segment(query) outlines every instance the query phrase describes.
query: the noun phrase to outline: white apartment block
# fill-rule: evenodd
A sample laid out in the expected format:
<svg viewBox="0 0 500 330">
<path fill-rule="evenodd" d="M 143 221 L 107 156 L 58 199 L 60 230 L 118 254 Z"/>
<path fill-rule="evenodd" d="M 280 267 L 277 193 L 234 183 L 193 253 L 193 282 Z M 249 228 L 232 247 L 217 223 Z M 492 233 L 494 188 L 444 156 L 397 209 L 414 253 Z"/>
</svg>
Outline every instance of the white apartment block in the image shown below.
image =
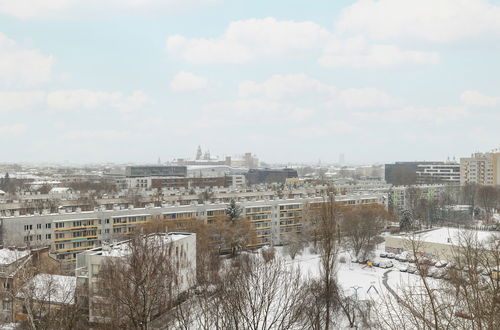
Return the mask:
<svg viewBox="0 0 500 330">
<path fill-rule="evenodd" d="M 460 181 L 461 185 L 471 183 L 475 183 L 483 185 L 500 185 L 500 153 L 476 153 L 468 158 L 460 158 Z"/>
<path fill-rule="evenodd" d="M 430 183 L 434 182 L 437 183 L 456 184 L 460 184 L 460 164 L 456 163 L 443 163 L 441 164 L 419 164 L 416 171 L 418 183 Z"/>
<path fill-rule="evenodd" d="M 137 226 L 152 220 L 190 219 L 194 218 L 209 223 L 215 220 L 217 216 L 224 215 L 230 199 L 225 202 L 199 204 L 194 201 L 187 205 L 181 205 L 177 203 L 169 205 L 165 204 L 160 207 L 134 208 L 117 208 L 109 210 L 102 208 L 94 211 L 53 214 L 45 214 L 18 216 L 7 216 L 0 218 L 2 245 L 7 246 L 51 246 L 51 251 L 59 260 L 68 261 L 75 261 L 78 253 L 101 246 L 102 242 L 117 239 L 123 239 L 133 232 Z M 257 236 L 257 246 L 282 244 L 283 235 L 292 231 L 300 231 L 302 211 L 307 204 L 324 201 L 323 197 L 315 195 L 285 199 L 278 199 L 274 197 L 255 195 L 262 192 L 242 194 L 234 199 L 243 210 L 242 217 L 248 218 L 256 230 Z M 387 205 L 387 193 L 373 193 L 364 194 L 349 194 L 336 196 L 336 200 L 341 203 L 351 205 L 374 203 Z"/>
<path fill-rule="evenodd" d="M 110 244 L 104 244 L 100 247 L 79 253 L 76 260 L 76 272 L 78 291 L 80 295 L 78 299 L 88 303 L 89 309 L 89 322 L 100 322 L 105 321 L 99 313 L 102 299 L 99 297 L 98 284 L 98 274 L 103 263 L 112 258 L 122 258 L 127 256 L 130 252 L 129 241 L 123 241 Z M 196 284 L 196 234 L 192 233 L 186 233 L 173 232 L 169 233 L 157 233 L 144 236 L 144 238 L 152 241 L 151 246 L 163 247 L 163 244 L 169 244 L 168 249 L 173 267 L 176 267 L 177 283 L 174 294 L 179 294 L 186 291 Z"/>
</svg>

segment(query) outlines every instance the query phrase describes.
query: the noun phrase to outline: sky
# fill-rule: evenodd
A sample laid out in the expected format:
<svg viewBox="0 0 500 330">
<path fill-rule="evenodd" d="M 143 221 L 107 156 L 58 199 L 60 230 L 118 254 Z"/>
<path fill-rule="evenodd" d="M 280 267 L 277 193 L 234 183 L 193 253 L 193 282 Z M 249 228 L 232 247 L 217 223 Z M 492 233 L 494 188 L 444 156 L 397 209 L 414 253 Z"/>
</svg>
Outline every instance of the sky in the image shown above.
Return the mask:
<svg viewBox="0 0 500 330">
<path fill-rule="evenodd" d="M 443 160 L 500 147 L 500 0 L 383 0 L 335 1 L 272 0 L 0 0 L 0 162 L 116 162 L 155 163 L 159 157 L 163 160 L 194 157 L 198 145 L 216 155 L 236 155 L 251 151 L 265 162 L 336 162 L 342 152 L 349 163 L 367 163 L 418 160 Z"/>
</svg>

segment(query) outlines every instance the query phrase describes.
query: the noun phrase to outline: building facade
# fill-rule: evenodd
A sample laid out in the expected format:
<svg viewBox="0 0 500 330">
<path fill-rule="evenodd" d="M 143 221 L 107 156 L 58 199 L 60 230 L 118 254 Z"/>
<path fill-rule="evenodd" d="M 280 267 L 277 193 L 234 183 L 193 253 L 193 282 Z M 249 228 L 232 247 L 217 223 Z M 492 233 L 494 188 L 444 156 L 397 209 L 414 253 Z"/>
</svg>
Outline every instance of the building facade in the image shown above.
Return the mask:
<svg viewBox="0 0 500 330">
<path fill-rule="evenodd" d="M 460 181 L 462 185 L 471 183 L 475 183 L 483 185 L 500 185 L 500 153 L 496 152 L 490 153 L 476 153 L 467 158 L 460 158 Z"/>
<path fill-rule="evenodd" d="M 385 181 L 390 184 L 397 185 L 428 184 L 436 184 L 440 183 L 447 184 L 460 184 L 460 164 L 453 162 L 423 162 L 397 162 L 393 164 L 385 164 Z"/>
<path fill-rule="evenodd" d="M 78 253 L 101 246 L 103 241 L 122 238 L 134 232 L 137 226 L 153 220 L 190 219 L 196 219 L 209 223 L 215 220 L 218 216 L 223 215 L 231 199 L 235 199 L 243 210 L 242 217 L 247 218 L 256 230 L 257 238 L 257 246 L 270 244 L 281 245 L 285 234 L 300 229 L 303 209 L 310 203 L 323 201 L 323 197 L 312 195 L 308 196 L 279 199 L 274 196 L 267 196 L 259 200 L 255 194 L 242 195 L 233 197 L 229 196 L 222 202 L 198 204 L 197 200 L 181 206 L 179 202 L 164 204 L 160 207 L 132 208 L 116 208 L 109 210 L 103 208 L 93 211 L 4 217 L 0 220 L 3 242 L 4 246 L 15 245 L 50 246 L 52 252 L 59 260 L 71 262 L 75 261 Z M 374 203 L 387 204 L 387 193 L 364 194 L 342 195 L 336 197 L 339 203 L 351 205 Z"/>
<path fill-rule="evenodd" d="M 285 183 L 287 179 L 293 178 L 297 178 L 298 176 L 297 170 L 289 168 L 279 169 L 271 169 L 268 168 L 264 169 L 250 169 L 246 175 L 248 184 L 253 185 L 253 184 L 272 183 Z"/>
<path fill-rule="evenodd" d="M 88 304 L 89 316 L 89 322 L 100 322 L 105 321 L 100 313 L 100 305 L 101 301 L 98 288 L 98 274 L 103 263 L 112 258 L 125 258 L 130 251 L 128 247 L 129 241 L 122 241 L 111 244 L 107 244 L 78 254 L 76 263 L 77 291 L 79 294 L 78 300 Z M 144 239 L 153 240 L 151 246 L 155 246 L 156 243 L 164 244 L 168 244 L 172 263 L 176 270 L 178 282 L 176 289 L 177 294 L 184 292 L 196 283 L 196 234 L 192 233 L 182 233 L 173 232 L 169 233 L 157 233 L 144 236 Z"/>
<path fill-rule="evenodd" d="M 164 177 L 174 176 L 183 177 L 187 176 L 187 166 L 127 166 L 125 170 L 125 177 L 153 177 L 157 176 Z"/>
</svg>

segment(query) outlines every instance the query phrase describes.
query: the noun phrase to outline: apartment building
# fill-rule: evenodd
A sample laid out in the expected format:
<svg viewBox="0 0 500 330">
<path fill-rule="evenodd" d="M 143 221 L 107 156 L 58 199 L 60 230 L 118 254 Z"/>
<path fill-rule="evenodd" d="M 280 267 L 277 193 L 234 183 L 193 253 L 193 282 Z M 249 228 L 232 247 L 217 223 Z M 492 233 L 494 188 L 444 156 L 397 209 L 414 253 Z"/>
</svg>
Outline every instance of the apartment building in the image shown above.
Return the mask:
<svg viewBox="0 0 500 330">
<path fill-rule="evenodd" d="M 476 153 L 467 158 L 460 158 L 460 182 L 462 185 L 470 183 L 475 183 L 483 185 L 500 185 L 500 152 L 493 152 L 489 153 Z"/>
<path fill-rule="evenodd" d="M 59 269 L 59 263 L 50 256 L 48 248 L 32 249 L 20 249 L 13 247 L 0 249 L 0 295 L 1 299 L 0 318 L 0 323 L 7 322 L 12 322 L 18 319 L 17 314 L 19 314 L 21 309 L 15 305 L 14 296 L 20 287 L 24 285 L 26 280 L 28 280 L 33 269 L 41 271 L 46 271 L 57 272 Z"/>
<path fill-rule="evenodd" d="M 434 162 L 420 161 L 416 162 L 397 162 L 393 164 L 385 164 L 385 181 L 390 184 L 397 185 L 426 184 L 435 184 L 439 183 L 448 184 L 460 184 L 460 164 L 453 162 L 446 162 L 438 161 Z"/>
<path fill-rule="evenodd" d="M 127 166 L 125 170 L 125 177 L 147 177 L 158 176 L 165 177 L 174 176 L 185 177 L 187 174 L 187 166 Z"/>
<path fill-rule="evenodd" d="M 416 169 L 417 179 L 417 184 L 428 184 L 437 183 L 450 184 L 454 184 L 458 185 L 460 182 L 460 164 L 452 162 L 446 162 L 442 163 L 418 164 Z"/>
<path fill-rule="evenodd" d="M 127 256 L 130 252 L 129 241 L 125 240 L 111 244 L 104 244 L 103 246 L 86 251 L 77 255 L 76 270 L 78 300 L 85 304 L 88 303 L 89 309 L 89 322 L 101 322 L 106 320 L 99 314 L 101 301 L 97 285 L 97 276 L 100 270 L 101 265 L 111 258 L 122 258 Z M 194 285 L 196 280 L 196 234 L 192 233 L 185 233 L 172 232 L 168 233 L 157 233 L 144 236 L 144 239 L 152 240 L 151 245 L 160 244 L 171 244 L 168 249 L 171 251 L 172 265 L 177 267 L 178 282 L 177 293 L 184 292 Z"/>
<path fill-rule="evenodd" d="M 222 202 L 199 204 L 196 200 L 187 205 L 182 205 L 178 202 L 170 204 L 164 204 L 160 207 L 132 208 L 115 208 L 110 210 L 103 208 L 93 211 L 4 217 L 0 218 L 0 224 L 4 246 L 13 245 L 50 246 L 57 259 L 65 261 L 75 261 L 78 253 L 98 247 L 105 241 L 122 238 L 133 232 L 137 226 L 152 220 L 187 219 L 195 218 L 209 223 L 224 214 L 230 200 L 234 198 L 243 210 L 242 216 L 249 219 L 256 230 L 258 238 L 257 245 L 273 244 L 277 245 L 282 244 L 284 234 L 294 230 L 299 230 L 303 208 L 310 203 L 323 201 L 323 197 L 316 195 L 278 199 L 274 196 L 264 195 L 264 198 L 257 198 L 259 192 L 238 195 L 228 196 Z M 387 193 L 363 194 L 341 195 L 336 198 L 339 203 L 351 205 L 371 203 L 387 204 Z"/>
</svg>

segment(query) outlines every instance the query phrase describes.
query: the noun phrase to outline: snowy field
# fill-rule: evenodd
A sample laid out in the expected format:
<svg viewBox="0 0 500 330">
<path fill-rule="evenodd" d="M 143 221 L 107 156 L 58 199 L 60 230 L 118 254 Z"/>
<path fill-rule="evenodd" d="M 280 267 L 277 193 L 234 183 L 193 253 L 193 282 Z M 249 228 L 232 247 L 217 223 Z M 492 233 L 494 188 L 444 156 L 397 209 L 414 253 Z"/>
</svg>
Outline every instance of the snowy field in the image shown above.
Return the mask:
<svg viewBox="0 0 500 330">
<path fill-rule="evenodd" d="M 347 295 L 355 294 L 357 289 L 358 300 L 372 299 L 376 301 L 380 293 L 388 294 L 388 290 L 383 284 L 384 273 L 386 273 L 388 285 L 395 291 L 399 292 L 401 288 L 413 288 L 421 286 L 421 278 L 417 275 L 399 271 L 399 267 L 411 265 L 409 262 L 400 262 L 394 259 L 380 258 L 376 260 L 391 260 L 394 266 L 386 269 L 375 267 L 369 267 L 362 264 L 351 262 L 351 256 L 347 253 L 341 253 L 340 256 L 344 256 L 346 263 L 337 263 L 337 276 L 339 285 L 343 288 Z M 294 260 L 285 254 L 282 247 L 277 247 L 276 249 L 279 255 L 286 259 L 288 264 L 299 267 L 304 278 L 315 278 L 319 277 L 320 271 L 320 256 L 311 252 L 309 248 L 304 249 L 301 255 L 296 256 Z M 428 278 L 429 283 L 435 283 L 439 279 Z M 377 253 L 383 252 L 383 247 L 381 246 Z"/>
</svg>

